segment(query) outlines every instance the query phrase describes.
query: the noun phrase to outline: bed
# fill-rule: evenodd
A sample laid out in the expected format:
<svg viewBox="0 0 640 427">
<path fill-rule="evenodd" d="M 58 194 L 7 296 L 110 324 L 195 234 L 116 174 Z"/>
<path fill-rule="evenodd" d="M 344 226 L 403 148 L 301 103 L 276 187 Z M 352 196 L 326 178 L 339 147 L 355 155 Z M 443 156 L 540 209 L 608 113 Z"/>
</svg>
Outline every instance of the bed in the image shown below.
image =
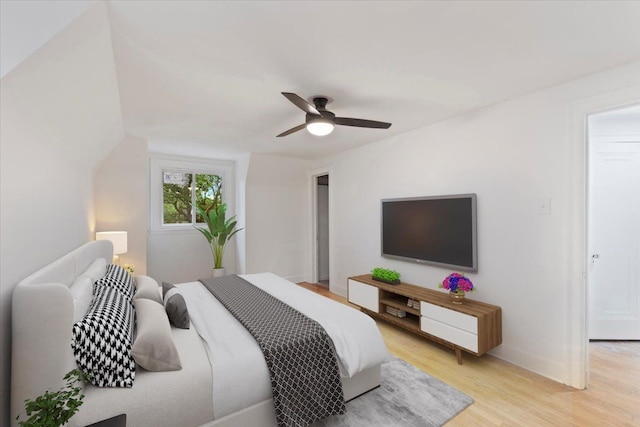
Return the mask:
<svg viewBox="0 0 640 427">
<path fill-rule="evenodd" d="M 244 426 L 269 427 L 277 425 L 267 376 L 266 380 L 262 355 L 246 345 L 252 339 L 224 309 L 198 309 L 198 300 L 211 299 L 210 304 L 216 304 L 214 296 L 205 293 L 199 281 L 176 285 L 187 302 L 192 323 L 191 329 L 171 328 L 171 334 L 182 363 L 182 370 L 163 372 L 150 372 L 138 367 L 132 388 L 113 388 L 84 385 L 85 400 L 80 410 L 72 419 L 68 426 L 83 426 L 125 413 L 128 426 Z M 13 295 L 11 420 L 15 423 L 16 416 L 23 411 L 24 400 L 61 387 L 63 375 L 76 366 L 70 343 L 74 321 L 74 300 L 69 288 L 97 259 L 111 260 L 113 250 L 110 241 L 97 241 L 87 243 L 21 281 L 16 287 Z M 331 337 L 337 350 L 345 401 L 380 385 L 380 365 L 390 358 L 374 321 L 362 313 L 301 288 L 275 275 L 267 274 L 241 276 L 246 280 L 266 290 L 320 323 Z M 326 318 L 314 318 L 322 311 Z M 218 317 L 210 318 L 212 312 Z"/>
</svg>

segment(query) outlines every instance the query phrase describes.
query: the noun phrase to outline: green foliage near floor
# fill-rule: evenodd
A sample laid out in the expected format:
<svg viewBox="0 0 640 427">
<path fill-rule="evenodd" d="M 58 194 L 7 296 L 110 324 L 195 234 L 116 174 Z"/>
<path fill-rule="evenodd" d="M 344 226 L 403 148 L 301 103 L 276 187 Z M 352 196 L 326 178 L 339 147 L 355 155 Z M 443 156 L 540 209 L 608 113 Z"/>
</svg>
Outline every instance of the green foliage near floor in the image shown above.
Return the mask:
<svg viewBox="0 0 640 427">
<path fill-rule="evenodd" d="M 84 382 L 84 374 L 78 370 L 74 369 L 66 374 L 64 378 L 65 384 L 63 388 L 55 392 L 48 391 L 32 400 L 29 399 L 25 401 L 25 412 L 28 419 L 21 421 L 19 420 L 20 416 L 16 418 L 20 427 L 59 427 L 65 425 L 79 409 L 83 402 L 84 395 L 81 392 L 81 387 L 78 383 Z"/>
</svg>

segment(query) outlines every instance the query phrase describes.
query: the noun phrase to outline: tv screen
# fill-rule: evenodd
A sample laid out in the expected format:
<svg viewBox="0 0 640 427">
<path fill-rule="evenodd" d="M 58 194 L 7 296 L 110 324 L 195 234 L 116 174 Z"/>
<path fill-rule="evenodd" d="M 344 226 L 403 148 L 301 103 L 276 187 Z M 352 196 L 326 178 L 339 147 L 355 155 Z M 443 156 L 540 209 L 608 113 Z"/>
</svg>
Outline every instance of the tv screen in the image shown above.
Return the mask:
<svg viewBox="0 0 640 427">
<path fill-rule="evenodd" d="M 385 257 L 469 271 L 477 271 L 476 204 L 476 194 L 442 196 L 398 199 L 385 199 L 381 201 L 381 254 Z"/>
</svg>

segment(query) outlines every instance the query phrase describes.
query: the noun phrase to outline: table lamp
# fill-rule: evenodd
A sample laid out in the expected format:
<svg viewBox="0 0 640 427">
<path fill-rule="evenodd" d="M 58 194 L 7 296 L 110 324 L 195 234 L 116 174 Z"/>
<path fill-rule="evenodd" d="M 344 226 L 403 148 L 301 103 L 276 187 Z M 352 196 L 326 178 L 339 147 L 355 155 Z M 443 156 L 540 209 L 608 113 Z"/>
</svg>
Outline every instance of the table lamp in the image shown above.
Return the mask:
<svg viewBox="0 0 640 427">
<path fill-rule="evenodd" d="M 127 231 L 106 231 L 104 232 L 96 232 L 96 240 L 109 240 L 113 243 L 114 253 L 114 257 L 113 262 L 117 264 L 119 263 L 119 255 L 127 252 Z"/>
</svg>

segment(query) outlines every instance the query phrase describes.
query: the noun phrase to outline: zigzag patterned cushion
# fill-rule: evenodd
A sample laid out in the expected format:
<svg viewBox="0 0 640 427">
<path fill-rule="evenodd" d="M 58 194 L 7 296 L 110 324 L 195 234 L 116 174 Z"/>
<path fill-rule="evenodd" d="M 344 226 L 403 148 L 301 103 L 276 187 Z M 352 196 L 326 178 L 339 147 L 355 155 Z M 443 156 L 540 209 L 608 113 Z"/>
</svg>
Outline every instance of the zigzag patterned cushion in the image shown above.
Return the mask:
<svg viewBox="0 0 640 427">
<path fill-rule="evenodd" d="M 110 287 L 99 287 L 86 316 L 73 326 L 72 347 L 75 359 L 79 369 L 87 375 L 89 381 L 96 386 L 105 387 L 132 387 L 135 376 L 135 362 L 131 353 L 134 322 L 134 310 L 129 298 L 114 288 Z"/>
<path fill-rule="evenodd" d="M 125 270 L 120 265 L 110 264 L 107 267 L 105 276 L 95 282 L 94 287 L 94 296 L 101 287 L 108 287 L 115 288 L 131 300 L 135 292 L 135 285 L 132 276 Z"/>
</svg>

